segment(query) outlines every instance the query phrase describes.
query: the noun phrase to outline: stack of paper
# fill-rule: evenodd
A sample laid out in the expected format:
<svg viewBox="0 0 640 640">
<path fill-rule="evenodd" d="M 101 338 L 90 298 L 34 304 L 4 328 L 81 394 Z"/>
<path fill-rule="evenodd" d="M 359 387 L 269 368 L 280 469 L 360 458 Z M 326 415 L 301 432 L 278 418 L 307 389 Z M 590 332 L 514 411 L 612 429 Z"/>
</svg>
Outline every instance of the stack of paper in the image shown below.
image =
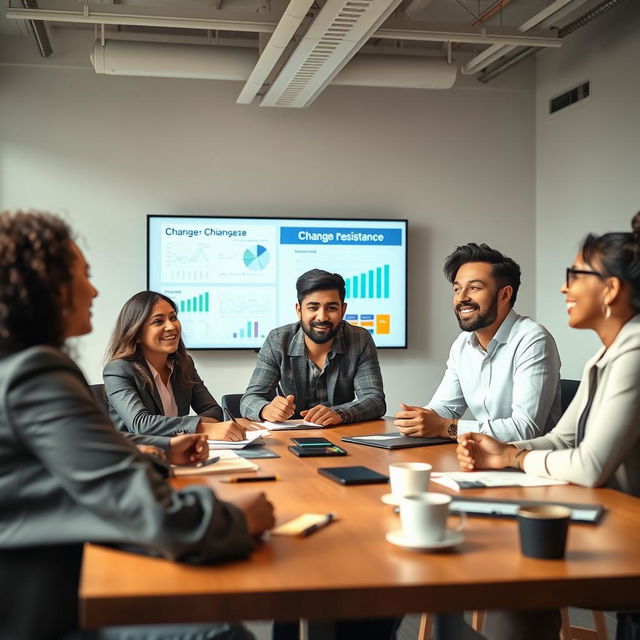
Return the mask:
<svg viewBox="0 0 640 640">
<path fill-rule="evenodd" d="M 505 487 L 516 486 L 529 487 L 559 485 L 567 484 L 567 482 L 530 475 L 516 471 L 488 471 L 462 472 L 448 472 L 438 473 L 434 472 L 430 475 L 432 481 L 456 491 L 472 488 Z"/>
<path fill-rule="evenodd" d="M 172 466 L 175 476 L 190 476 L 221 473 L 230 473 L 250 471 L 255 471 L 259 469 L 258 465 L 237 455 L 235 452 L 227 450 L 210 450 L 209 459 L 219 457 L 218 461 L 214 463 L 201 466 L 195 465 L 190 465 Z"/>
<path fill-rule="evenodd" d="M 287 420 L 280 422 L 271 422 L 267 421 L 254 423 L 258 426 L 269 431 L 287 430 L 320 429 L 324 426 L 302 420 Z"/>
<path fill-rule="evenodd" d="M 251 444 L 265 444 L 260 438 L 269 436 L 269 431 L 265 429 L 258 429 L 254 430 L 247 430 L 245 434 L 245 439 L 238 441 L 216 440 L 208 439 L 209 449 L 241 449 Z"/>
</svg>

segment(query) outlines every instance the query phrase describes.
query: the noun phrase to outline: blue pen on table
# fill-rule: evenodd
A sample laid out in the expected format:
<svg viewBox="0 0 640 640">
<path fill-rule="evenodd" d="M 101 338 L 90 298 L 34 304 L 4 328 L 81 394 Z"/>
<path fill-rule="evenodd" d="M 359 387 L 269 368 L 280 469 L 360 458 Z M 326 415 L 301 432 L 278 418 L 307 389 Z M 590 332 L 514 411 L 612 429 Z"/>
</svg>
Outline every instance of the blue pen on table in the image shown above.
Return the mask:
<svg viewBox="0 0 640 640">
<path fill-rule="evenodd" d="M 312 534 L 318 530 L 326 526 L 331 523 L 335 519 L 337 514 L 333 513 L 326 514 L 322 520 L 307 527 L 300 532 L 300 536 L 306 537 Z"/>
</svg>

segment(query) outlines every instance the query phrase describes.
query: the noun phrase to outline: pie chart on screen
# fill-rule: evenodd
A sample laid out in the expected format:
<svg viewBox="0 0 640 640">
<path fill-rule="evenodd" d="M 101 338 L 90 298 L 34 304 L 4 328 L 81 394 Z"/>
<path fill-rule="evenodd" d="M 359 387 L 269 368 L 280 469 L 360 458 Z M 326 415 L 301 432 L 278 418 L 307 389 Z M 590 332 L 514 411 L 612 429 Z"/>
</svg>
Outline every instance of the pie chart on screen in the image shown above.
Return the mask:
<svg viewBox="0 0 640 640">
<path fill-rule="evenodd" d="M 244 265 L 251 270 L 263 270 L 269 263 L 270 255 L 267 249 L 263 246 L 259 244 L 251 246 L 244 251 L 243 258 Z"/>
</svg>

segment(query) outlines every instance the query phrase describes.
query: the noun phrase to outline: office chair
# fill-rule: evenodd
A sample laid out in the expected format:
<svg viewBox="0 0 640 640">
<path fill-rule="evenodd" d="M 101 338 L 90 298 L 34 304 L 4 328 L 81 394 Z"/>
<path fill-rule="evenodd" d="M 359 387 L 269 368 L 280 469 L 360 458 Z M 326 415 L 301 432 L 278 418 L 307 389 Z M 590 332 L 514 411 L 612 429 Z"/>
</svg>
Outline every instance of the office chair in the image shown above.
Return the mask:
<svg viewBox="0 0 640 640">
<path fill-rule="evenodd" d="M 240 405 L 240 401 L 243 394 L 227 394 L 222 396 L 221 400 L 221 404 L 223 408 L 230 412 L 231 415 L 235 418 L 241 418 Z"/>
<path fill-rule="evenodd" d="M 92 394 L 96 403 L 104 412 L 109 417 L 109 406 L 105 390 L 105 384 L 94 384 L 89 386 Z"/>
<path fill-rule="evenodd" d="M 567 379 L 560 379 L 561 393 L 561 403 L 562 415 L 564 413 L 573 399 L 576 393 L 579 386 L 579 381 L 575 380 Z"/>
</svg>

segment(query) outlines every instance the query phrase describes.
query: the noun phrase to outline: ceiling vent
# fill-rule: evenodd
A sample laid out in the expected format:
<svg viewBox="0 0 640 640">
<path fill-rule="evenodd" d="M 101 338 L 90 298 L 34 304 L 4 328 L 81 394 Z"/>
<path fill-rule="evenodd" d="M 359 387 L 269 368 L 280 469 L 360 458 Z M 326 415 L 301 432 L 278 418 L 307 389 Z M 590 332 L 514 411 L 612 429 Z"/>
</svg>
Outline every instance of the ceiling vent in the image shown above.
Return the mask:
<svg viewBox="0 0 640 640">
<path fill-rule="evenodd" d="M 354 55 L 396 7 L 401 0 L 328 0 L 325 4 L 261 101 L 261 106 L 296 107 L 308 107 L 322 90 Z"/>
</svg>

